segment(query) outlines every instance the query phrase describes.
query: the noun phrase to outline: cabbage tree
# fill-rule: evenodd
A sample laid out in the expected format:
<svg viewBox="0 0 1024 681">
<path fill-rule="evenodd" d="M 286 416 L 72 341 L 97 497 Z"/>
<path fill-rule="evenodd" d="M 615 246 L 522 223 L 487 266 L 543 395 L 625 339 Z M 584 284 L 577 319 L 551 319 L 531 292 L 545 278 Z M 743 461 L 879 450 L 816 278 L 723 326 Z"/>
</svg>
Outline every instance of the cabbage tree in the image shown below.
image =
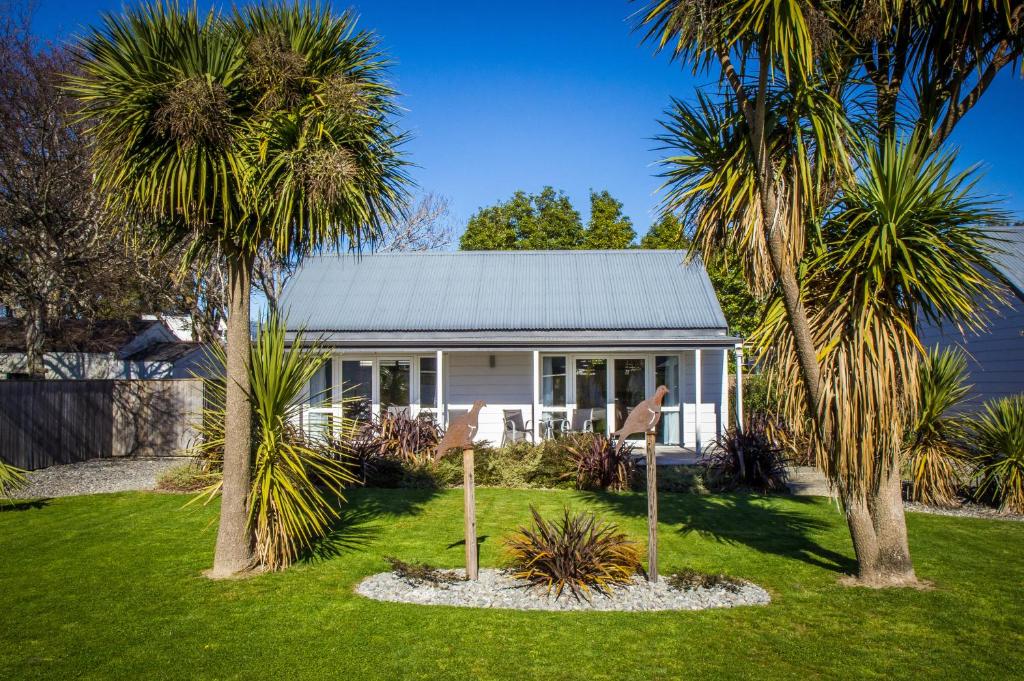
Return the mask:
<svg viewBox="0 0 1024 681">
<path fill-rule="evenodd" d="M 282 258 L 295 258 L 348 241 L 357 245 L 375 236 L 401 203 L 406 176 L 399 149 L 404 137 L 394 129 L 395 93 L 384 79 L 386 63 L 372 34 L 356 30 L 351 13 L 335 14 L 326 6 L 279 2 L 246 7 L 228 16 L 154 2 L 107 17 L 78 44 L 78 59 L 82 75 L 71 80 L 71 90 L 83 101 L 95 142 L 95 178 L 113 208 L 122 211 L 150 241 L 169 247 L 184 245 L 183 267 L 193 262 L 222 258 L 230 274 L 227 325 L 224 472 L 220 525 L 211 577 L 227 577 L 253 565 L 253 532 L 247 520 L 253 446 L 250 396 L 250 289 L 255 255 L 268 248 Z"/>
</svg>

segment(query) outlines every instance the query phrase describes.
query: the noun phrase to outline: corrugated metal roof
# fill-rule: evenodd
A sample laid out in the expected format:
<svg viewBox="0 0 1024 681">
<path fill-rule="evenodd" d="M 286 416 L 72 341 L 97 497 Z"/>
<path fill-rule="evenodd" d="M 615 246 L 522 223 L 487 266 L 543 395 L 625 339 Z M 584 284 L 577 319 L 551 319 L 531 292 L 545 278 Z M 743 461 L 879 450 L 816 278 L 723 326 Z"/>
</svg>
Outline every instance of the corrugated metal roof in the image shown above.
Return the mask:
<svg viewBox="0 0 1024 681">
<path fill-rule="evenodd" d="M 727 325 L 706 272 L 699 258 L 685 265 L 685 251 L 631 249 L 614 251 L 474 251 L 321 256 L 306 259 L 286 287 L 282 301 L 290 328 L 317 332 L 406 332 L 619 330 L 714 330 L 724 333 Z"/>
<path fill-rule="evenodd" d="M 1024 225 L 1018 224 L 997 230 L 993 230 L 992 234 L 996 240 L 996 246 L 1001 252 L 996 254 L 993 259 L 1000 272 L 1015 290 L 1016 294 L 1024 300 Z"/>
</svg>

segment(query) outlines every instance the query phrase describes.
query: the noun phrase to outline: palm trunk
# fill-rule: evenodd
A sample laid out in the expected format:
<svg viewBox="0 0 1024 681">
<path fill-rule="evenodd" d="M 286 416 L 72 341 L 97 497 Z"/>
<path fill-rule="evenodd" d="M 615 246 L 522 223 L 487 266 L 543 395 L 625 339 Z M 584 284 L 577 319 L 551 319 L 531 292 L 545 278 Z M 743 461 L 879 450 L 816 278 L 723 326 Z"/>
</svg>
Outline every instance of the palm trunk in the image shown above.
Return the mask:
<svg viewBox="0 0 1024 681">
<path fill-rule="evenodd" d="M 841 490 L 840 495 L 844 508 L 857 562 L 857 578 L 862 582 L 868 582 L 876 578 L 879 567 L 878 539 L 870 512 L 866 494 L 860 493 L 852 493 L 846 490 Z"/>
<path fill-rule="evenodd" d="M 250 316 L 250 288 L 252 260 L 244 256 L 229 257 L 229 293 L 227 325 L 225 435 L 220 519 L 213 568 L 209 575 L 214 578 L 229 577 L 252 568 L 252 533 L 248 525 L 248 501 L 250 486 L 252 412 L 249 397 L 250 388 L 249 371 L 251 359 Z"/>
<path fill-rule="evenodd" d="M 895 457 L 886 457 L 881 470 L 877 488 L 867 501 L 877 541 L 878 550 L 877 569 L 870 579 L 884 585 L 912 584 L 916 582 L 916 575 L 910 555 L 902 495 L 902 485 L 899 462 Z"/>
</svg>

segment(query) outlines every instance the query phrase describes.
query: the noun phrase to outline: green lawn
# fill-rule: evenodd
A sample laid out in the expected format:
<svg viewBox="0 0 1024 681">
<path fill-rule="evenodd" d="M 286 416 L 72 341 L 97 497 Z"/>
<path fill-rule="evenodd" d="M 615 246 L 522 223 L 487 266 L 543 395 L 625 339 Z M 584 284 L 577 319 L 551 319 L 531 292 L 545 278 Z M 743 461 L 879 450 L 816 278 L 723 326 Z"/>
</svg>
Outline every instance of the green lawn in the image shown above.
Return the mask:
<svg viewBox="0 0 1024 681">
<path fill-rule="evenodd" d="M 233 582 L 210 582 L 199 575 L 210 564 L 216 528 L 216 507 L 183 506 L 184 496 L 136 493 L 62 499 L 0 511 L 0 677 L 7 679 L 387 678 L 642 679 L 695 677 L 780 678 L 1003 678 L 1024 673 L 1024 523 L 908 515 L 913 554 L 920 575 L 935 584 L 931 591 L 877 591 L 839 586 L 837 578 L 852 567 L 852 551 L 841 515 L 825 500 L 663 494 L 661 505 L 662 572 L 684 566 L 747 577 L 769 589 L 775 601 L 770 606 L 689 613 L 518 613 L 380 603 L 354 596 L 353 587 L 361 577 L 385 569 L 382 554 L 452 566 L 461 564 L 461 491 L 359 491 L 351 494 L 350 515 L 327 555 L 284 572 Z M 595 509 L 639 538 L 645 537 L 644 496 L 480 489 L 478 499 L 482 565 L 500 564 L 500 536 L 528 518 L 529 503 L 554 513 L 564 505 Z"/>
</svg>

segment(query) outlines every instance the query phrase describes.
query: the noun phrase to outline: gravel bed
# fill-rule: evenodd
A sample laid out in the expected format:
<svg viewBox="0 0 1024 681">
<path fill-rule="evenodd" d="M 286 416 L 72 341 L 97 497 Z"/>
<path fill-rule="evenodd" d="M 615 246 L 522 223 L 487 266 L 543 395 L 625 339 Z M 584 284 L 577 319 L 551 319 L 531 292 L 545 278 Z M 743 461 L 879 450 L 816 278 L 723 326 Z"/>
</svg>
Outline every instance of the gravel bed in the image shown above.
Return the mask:
<svg viewBox="0 0 1024 681">
<path fill-rule="evenodd" d="M 524 610 L 567 611 L 641 611 L 694 610 L 768 604 L 771 596 L 763 589 L 749 582 L 734 592 L 719 588 L 679 591 L 668 587 L 664 578 L 653 585 L 638 575 L 631 585 L 615 589 L 610 597 L 594 593 L 589 601 L 578 601 L 568 592 L 557 599 L 542 589 L 524 588 L 525 582 L 511 578 L 504 570 L 480 569 L 479 580 L 437 585 L 426 583 L 413 584 L 391 572 L 379 573 L 366 578 L 356 588 L 356 593 L 375 600 L 431 605 Z M 452 570 L 456 574 L 464 576 L 464 570 Z"/>
<path fill-rule="evenodd" d="M 915 502 L 904 501 L 906 511 L 913 512 L 947 516 L 991 519 L 1024 522 L 1024 515 L 1003 513 L 997 509 L 969 502 L 955 508 L 945 508 L 925 505 Z"/>
<path fill-rule="evenodd" d="M 181 457 L 163 457 L 159 458 L 117 459 L 100 459 L 70 464 L 58 465 L 26 473 L 28 484 L 10 496 L 17 498 L 46 498 L 127 491 L 155 489 L 158 476 L 166 470 L 185 464 L 189 459 Z"/>
</svg>

